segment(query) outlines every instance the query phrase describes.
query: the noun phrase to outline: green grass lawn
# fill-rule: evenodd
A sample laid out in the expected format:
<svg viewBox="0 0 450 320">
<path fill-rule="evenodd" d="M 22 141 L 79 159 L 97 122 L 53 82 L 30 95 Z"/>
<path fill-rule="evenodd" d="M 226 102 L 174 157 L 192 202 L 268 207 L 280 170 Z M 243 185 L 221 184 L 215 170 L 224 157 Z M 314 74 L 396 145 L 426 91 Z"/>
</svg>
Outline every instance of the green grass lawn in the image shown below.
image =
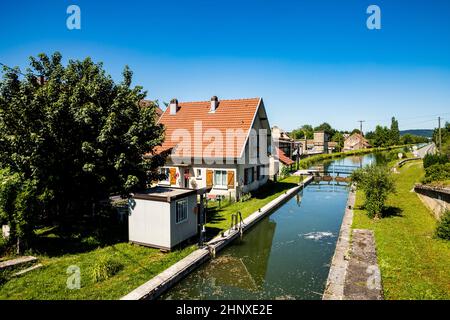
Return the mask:
<svg viewBox="0 0 450 320">
<path fill-rule="evenodd" d="M 450 299 L 450 242 L 434 238 L 434 231 L 437 223 L 432 214 L 422 203 L 416 194 L 411 191 L 415 182 L 419 182 L 423 176 L 424 172 L 421 161 L 406 163 L 400 170 L 400 174 L 395 175 L 397 194 L 390 196 L 387 203 L 389 216 L 378 220 L 369 219 L 366 214 L 361 208 L 364 196 L 361 191 L 357 191 L 357 199 L 354 214 L 353 228 L 371 229 L 375 232 L 378 260 L 380 266 L 385 296 L 386 299 Z"/>
<path fill-rule="evenodd" d="M 275 183 L 271 182 L 262 187 L 256 192 L 252 194 L 252 198 L 243 202 L 236 202 L 229 204 L 226 203 L 219 208 L 218 201 L 209 201 L 208 206 L 206 230 L 207 228 L 207 237 L 211 238 L 217 235 L 221 232 L 230 228 L 232 214 L 240 211 L 243 219 L 244 219 L 262 207 L 282 194 L 289 189 L 296 186 L 301 179 L 297 176 L 291 176 Z"/>
<path fill-rule="evenodd" d="M 0 299 L 118 299 L 152 278 L 196 249 L 195 244 L 167 253 L 162 253 L 158 250 L 126 243 L 111 244 L 95 249 L 88 245 L 82 245 L 76 244 L 71 241 L 65 242 L 53 234 L 53 229 L 48 229 L 38 233 L 42 238 L 41 248 L 45 248 L 45 252 L 36 251 L 36 255 L 44 266 L 40 269 L 32 271 L 20 277 L 12 278 L 0 287 Z M 211 237 L 216 235 L 221 231 L 229 228 L 232 213 L 241 211 L 243 218 L 248 216 L 289 189 L 297 185 L 299 178 L 292 176 L 276 183 L 269 183 L 253 194 L 254 197 L 247 201 L 227 204 L 219 208 L 217 202 L 209 202 L 207 231 Z M 111 278 L 94 284 L 91 270 L 96 261 L 105 256 L 111 257 L 123 264 L 123 269 Z M 81 275 L 81 288 L 70 290 L 66 285 L 68 277 L 67 268 L 72 265 L 79 266 Z"/>
<path fill-rule="evenodd" d="M 120 243 L 113 245 L 83 253 L 62 255 L 57 257 L 39 257 L 40 262 L 44 265 L 41 269 L 34 270 L 20 277 L 11 279 L 0 287 L 0 299 L 118 299 L 144 283 L 168 267 L 186 256 L 197 247 L 191 246 L 168 253 L 161 253 L 159 250 L 125 243 Z M 102 256 L 114 257 L 124 265 L 123 269 L 111 278 L 98 283 L 94 283 L 91 274 L 91 269 L 94 263 Z M 81 289 L 68 289 L 66 284 L 68 279 L 67 268 L 72 265 L 80 267 Z"/>
</svg>

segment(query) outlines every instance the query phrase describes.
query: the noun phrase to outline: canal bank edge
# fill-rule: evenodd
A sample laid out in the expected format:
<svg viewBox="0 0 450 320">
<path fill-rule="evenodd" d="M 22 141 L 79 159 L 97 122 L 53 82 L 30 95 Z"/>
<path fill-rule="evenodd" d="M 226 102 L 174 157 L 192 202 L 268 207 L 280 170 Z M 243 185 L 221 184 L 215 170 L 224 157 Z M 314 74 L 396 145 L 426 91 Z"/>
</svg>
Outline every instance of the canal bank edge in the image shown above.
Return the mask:
<svg viewBox="0 0 450 320">
<path fill-rule="evenodd" d="M 220 235 L 209 241 L 205 247 L 196 250 L 186 257 L 176 263 L 134 290 L 121 298 L 120 300 L 150 300 L 155 299 L 173 286 L 201 265 L 212 258 L 221 250 L 240 236 L 240 231 L 232 228 L 224 232 L 224 238 Z M 313 176 L 307 176 L 299 186 L 293 187 L 252 214 L 243 220 L 243 232 L 246 232 L 264 217 L 271 213 L 282 204 L 293 196 L 294 194 L 313 180 Z"/>
<path fill-rule="evenodd" d="M 325 300 L 384 300 L 380 269 L 377 260 L 374 232 L 372 230 L 362 229 L 355 229 L 352 233 L 353 213 L 353 209 L 356 198 L 356 188 L 352 184 L 349 194 L 339 236 L 331 264 L 325 290 L 322 299 Z"/>
<path fill-rule="evenodd" d="M 350 249 L 351 228 L 353 220 L 353 208 L 356 198 L 356 192 L 353 184 L 350 188 L 344 215 L 341 226 L 338 240 L 336 244 L 336 248 L 332 260 L 324 293 L 322 297 L 323 300 L 343 300 L 344 296 L 344 292 L 345 280 L 348 264 Z"/>
</svg>

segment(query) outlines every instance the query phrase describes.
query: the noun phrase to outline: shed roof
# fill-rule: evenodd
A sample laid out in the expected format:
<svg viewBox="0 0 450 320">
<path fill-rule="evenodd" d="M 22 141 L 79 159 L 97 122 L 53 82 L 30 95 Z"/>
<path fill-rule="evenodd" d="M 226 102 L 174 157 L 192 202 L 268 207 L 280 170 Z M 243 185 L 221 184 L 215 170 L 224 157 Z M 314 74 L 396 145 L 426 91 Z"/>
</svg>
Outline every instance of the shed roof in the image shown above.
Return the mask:
<svg viewBox="0 0 450 320">
<path fill-rule="evenodd" d="M 144 192 L 140 193 L 135 193 L 133 198 L 138 199 L 158 201 L 165 202 L 170 202 L 177 199 L 183 198 L 192 194 L 196 194 L 198 190 L 179 188 L 157 186 L 152 188 L 151 188 Z"/>
</svg>

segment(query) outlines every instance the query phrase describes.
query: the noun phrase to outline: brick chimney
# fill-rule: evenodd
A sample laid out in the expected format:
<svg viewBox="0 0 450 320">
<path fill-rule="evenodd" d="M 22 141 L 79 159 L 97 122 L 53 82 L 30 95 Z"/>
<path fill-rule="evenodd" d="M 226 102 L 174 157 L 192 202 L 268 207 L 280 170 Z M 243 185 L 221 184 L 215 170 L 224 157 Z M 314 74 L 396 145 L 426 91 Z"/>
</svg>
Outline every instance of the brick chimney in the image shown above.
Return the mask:
<svg viewBox="0 0 450 320">
<path fill-rule="evenodd" d="M 213 96 L 212 98 L 211 96 L 211 101 L 210 112 L 213 113 L 215 112 L 218 106 L 219 102 L 218 98 L 217 96 Z"/>
<path fill-rule="evenodd" d="M 169 110 L 171 115 L 175 115 L 178 109 L 178 100 L 175 98 L 171 100 L 169 106 Z"/>
</svg>

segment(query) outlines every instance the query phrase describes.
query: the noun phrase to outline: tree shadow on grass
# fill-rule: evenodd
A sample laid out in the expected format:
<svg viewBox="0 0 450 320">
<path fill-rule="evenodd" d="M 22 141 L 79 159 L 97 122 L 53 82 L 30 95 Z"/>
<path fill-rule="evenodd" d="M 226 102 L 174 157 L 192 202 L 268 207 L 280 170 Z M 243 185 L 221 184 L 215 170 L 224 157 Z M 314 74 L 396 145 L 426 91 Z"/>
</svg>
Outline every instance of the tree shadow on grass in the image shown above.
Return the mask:
<svg viewBox="0 0 450 320">
<path fill-rule="evenodd" d="M 222 209 L 218 207 L 210 207 L 207 209 L 206 218 L 206 223 L 211 224 L 216 224 L 220 223 L 226 219 L 223 215 Z"/>
<path fill-rule="evenodd" d="M 295 183 L 285 182 L 277 182 L 277 183 L 270 181 L 268 181 L 268 182 L 256 191 L 252 193 L 252 198 L 260 199 L 264 199 L 277 193 L 282 191 L 286 191 L 294 187 L 299 186 Z"/>
<path fill-rule="evenodd" d="M 61 232 L 58 227 L 49 228 L 49 229 L 36 235 L 30 242 L 30 253 L 52 257 L 56 257 L 68 254 L 76 254 L 90 251 L 107 246 L 122 242 L 127 241 L 127 231 L 125 225 L 111 224 L 102 228 L 105 230 L 88 230 L 88 228 L 76 230 L 72 233 Z"/>
<path fill-rule="evenodd" d="M 384 208 L 382 212 L 382 218 L 399 217 L 403 217 L 403 211 L 401 208 L 390 206 L 388 206 Z"/>
</svg>

